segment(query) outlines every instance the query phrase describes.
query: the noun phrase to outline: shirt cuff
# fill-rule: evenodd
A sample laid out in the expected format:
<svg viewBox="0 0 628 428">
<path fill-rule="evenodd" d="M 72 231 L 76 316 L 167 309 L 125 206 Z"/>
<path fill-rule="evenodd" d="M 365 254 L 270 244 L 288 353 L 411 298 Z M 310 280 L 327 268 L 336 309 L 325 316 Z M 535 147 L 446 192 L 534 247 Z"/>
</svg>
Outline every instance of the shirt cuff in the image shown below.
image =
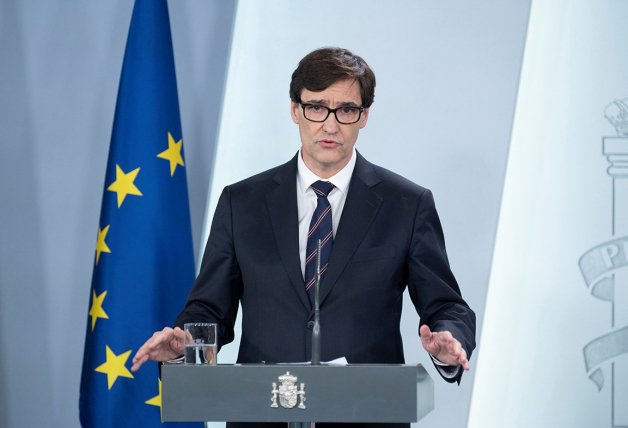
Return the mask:
<svg viewBox="0 0 628 428">
<path fill-rule="evenodd" d="M 439 373 L 444 377 L 448 379 L 453 379 L 457 377 L 461 368 L 461 365 L 452 366 L 437 359 L 437 358 L 430 354 L 431 359 Z"/>
</svg>

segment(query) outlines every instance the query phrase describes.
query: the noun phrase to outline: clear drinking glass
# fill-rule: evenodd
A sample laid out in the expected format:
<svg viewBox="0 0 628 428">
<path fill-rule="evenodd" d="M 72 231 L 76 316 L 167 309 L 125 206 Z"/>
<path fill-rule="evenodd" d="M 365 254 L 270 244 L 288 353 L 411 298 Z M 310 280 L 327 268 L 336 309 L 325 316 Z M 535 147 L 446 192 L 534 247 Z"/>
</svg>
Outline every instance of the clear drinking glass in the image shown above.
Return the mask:
<svg viewBox="0 0 628 428">
<path fill-rule="evenodd" d="M 185 353 L 185 364 L 206 364 L 213 365 L 217 363 L 217 334 L 216 336 L 217 326 L 213 323 L 187 323 L 183 325 L 186 334 Z"/>
</svg>

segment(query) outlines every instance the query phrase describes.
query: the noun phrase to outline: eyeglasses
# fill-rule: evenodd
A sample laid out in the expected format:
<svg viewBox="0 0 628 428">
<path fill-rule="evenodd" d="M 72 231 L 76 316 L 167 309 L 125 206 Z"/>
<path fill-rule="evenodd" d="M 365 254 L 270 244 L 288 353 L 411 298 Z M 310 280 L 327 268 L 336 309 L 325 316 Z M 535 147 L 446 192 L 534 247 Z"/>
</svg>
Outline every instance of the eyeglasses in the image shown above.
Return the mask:
<svg viewBox="0 0 628 428">
<path fill-rule="evenodd" d="M 352 124 L 357 122 L 360 120 L 362 112 L 364 111 L 364 107 L 348 106 L 343 106 L 332 109 L 320 104 L 306 103 L 300 103 L 302 107 L 304 116 L 307 119 L 313 122 L 325 122 L 330 114 L 333 113 L 338 123 L 343 124 Z"/>
</svg>

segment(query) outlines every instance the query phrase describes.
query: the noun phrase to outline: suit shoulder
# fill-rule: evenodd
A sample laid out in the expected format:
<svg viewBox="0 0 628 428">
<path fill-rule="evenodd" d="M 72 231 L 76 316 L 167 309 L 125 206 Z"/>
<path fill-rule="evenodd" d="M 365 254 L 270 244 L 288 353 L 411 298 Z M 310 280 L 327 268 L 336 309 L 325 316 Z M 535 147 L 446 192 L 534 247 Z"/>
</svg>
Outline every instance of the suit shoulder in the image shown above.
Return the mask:
<svg viewBox="0 0 628 428">
<path fill-rule="evenodd" d="M 371 165 L 376 176 L 382 181 L 379 183 L 388 189 L 393 190 L 407 196 L 416 196 L 420 197 L 426 193 L 431 194 L 431 191 L 427 188 L 416 183 L 398 174 L 383 167 L 373 164 Z"/>
<path fill-rule="evenodd" d="M 230 189 L 237 189 L 246 188 L 252 186 L 259 185 L 260 183 L 264 183 L 272 179 L 278 170 L 279 166 L 267 170 L 262 172 L 261 172 L 229 185 Z"/>
<path fill-rule="evenodd" d="M 296 164 L 291 160 L 283 164 L 269 169 L 239 181 L 228 186 L 227 187 L 232 194 L 237 194 L 254 192 L 258 192 L 268 188 L 273 187 L 285 177 L 290 175 L 290 171 L 293 166 L 293 162 L 296 168 Z"/>
</svg>

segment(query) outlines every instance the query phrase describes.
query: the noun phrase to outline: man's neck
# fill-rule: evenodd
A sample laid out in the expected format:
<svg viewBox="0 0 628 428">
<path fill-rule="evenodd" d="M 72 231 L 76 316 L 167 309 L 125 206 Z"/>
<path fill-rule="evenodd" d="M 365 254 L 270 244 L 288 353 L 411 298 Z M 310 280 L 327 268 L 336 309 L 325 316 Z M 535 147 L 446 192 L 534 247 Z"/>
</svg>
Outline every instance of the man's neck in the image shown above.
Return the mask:
<svg viewBox="0 0 628 428">
<path fill-rule="evenodd" d="M 340 165 L 336 164 L 332 167 L 326 168 L 325 165 L 311 164 L 303 157 L 301 152 L 300 155 L 306 167 L 313 173 L 317 176 L 322 179 L 327 179 L 335 175 L 348 165 L 351 161 L 352 157 L 356 155 L 354 150 L 353 155 Z"/>
</svg>

